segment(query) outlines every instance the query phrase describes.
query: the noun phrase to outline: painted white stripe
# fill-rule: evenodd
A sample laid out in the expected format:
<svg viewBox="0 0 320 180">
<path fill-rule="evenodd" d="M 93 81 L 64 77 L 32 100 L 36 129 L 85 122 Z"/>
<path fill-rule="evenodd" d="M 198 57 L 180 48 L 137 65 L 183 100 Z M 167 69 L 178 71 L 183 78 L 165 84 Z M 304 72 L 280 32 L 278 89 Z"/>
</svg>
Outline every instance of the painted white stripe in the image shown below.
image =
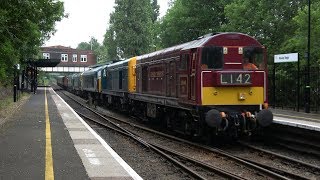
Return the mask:
<svg viewBox="0 0 320 180">
<path fill-rule="evenodd" d="M 99 159 L 100 158 L 97 158 L 93 150 L 89 149 L 82 149 L 82 150 L 87 158 L 91 164 L 96 165 L 101 165 L 101 163 Z"/>
<path fill-rule="evenodd" d="M 231 62 L 227 62 L 224 64 L 229 65 L 241 65 L 243 63 Z"/>
<path fill-rule="evenodd" d="M 320 127 L 316 125 L 308 124 L 305 123 L 311 123 L 309 122 L 304 123 L 300 122 L 292 122 L 292 120 L 287 120 L 275 118 L 273 120 L 274 123 L 279 124 L 291 126 L 296 127 L 307 129 L 318 131 L 320 131 Z"/>
<path fill-rule="evenodd" d="M 83 124 L 95 137 L 103 146 L 112 156 L 128 173 L 133 179 L 138 180 L 142 180 L 142 179 L 127 163 L 111 148 L 96 132 L 80 117 L 65 101 L 51 88 L 50 90 L 54 92 L 54 94 L 58 96 L 61 100 L 61 101 L 65 103 L 65 104 L 74 114 Z"/>
</svg>

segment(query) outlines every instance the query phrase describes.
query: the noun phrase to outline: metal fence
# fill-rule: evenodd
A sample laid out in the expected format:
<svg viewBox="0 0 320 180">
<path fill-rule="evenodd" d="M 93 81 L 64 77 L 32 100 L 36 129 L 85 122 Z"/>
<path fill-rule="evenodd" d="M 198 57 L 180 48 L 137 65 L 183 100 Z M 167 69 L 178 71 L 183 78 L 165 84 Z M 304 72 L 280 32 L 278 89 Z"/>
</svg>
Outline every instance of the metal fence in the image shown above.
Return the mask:
<svg viewBox="0 0 320 180">
<path fill-rule="evenodd" d="M 288 68 L 282 66 L 281 68 L 273 68 L 273 70 L 269 71 L 269 105 L 274 108 L 291 109 L 297 111 L 305 111 L 305 106 L 306 83 L 307 68 L 301 68 L 299 72 L 297 68 L 290 67 L 286 67 Z M 320 112 L 320 67 L 310 67 L 310 112 Z M 271 72 L 275 70 L 275 73 Z"/>
</svg>

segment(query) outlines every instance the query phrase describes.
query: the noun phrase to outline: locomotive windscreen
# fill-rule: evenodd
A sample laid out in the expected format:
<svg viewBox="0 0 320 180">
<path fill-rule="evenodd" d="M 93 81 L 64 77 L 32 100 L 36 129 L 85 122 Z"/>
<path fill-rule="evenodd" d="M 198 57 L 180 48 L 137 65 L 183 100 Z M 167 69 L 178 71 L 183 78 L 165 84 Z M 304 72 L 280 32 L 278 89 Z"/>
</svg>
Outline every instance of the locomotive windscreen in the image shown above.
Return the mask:
<svg viewBox="0 0 320 180">
<path fill-rule="evenodd" d="M 251 63 L 255 65 L 257 69 L 262 70 L 266 69 L 265 68 L 265 64 L 264 59 L 263 49 L 259 47 L 245 47 L 244 50 L 243 57 L 243 61 L 244 65 L 246 62 L 244 61 L 248 60 L 249 62 L 247 63 Z"/>
<path fill-rule="evenodd" d="M 202 52 L 202 57 L 201 61 L 202 65 L 201 65 L 203 69 L 222 69 L 223 65 L 223 49 L 222 47 L 210 46 L 208 47 L 203 47 Z"/>
</svg>

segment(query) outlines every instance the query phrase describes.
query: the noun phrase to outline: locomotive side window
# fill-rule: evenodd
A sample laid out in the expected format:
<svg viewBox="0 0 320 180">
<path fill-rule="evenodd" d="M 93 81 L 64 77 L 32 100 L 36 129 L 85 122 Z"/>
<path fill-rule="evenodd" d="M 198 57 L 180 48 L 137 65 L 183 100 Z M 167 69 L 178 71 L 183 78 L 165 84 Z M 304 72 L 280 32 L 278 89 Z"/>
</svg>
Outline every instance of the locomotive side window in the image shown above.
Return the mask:
<svg viewBox="0 0 320 180">
<path fill-rule="evenodd" d="M 265 68 L 264 58 L 263 49 L 258 47 L 246 47 L 244 48 L 243 59 L 243 66 L 244 70 L 264 70 Z"/>
<path fill-rule="evenodd" d="M 189 54 L 183 54 L 182 56 L 181 54 L 180 65 L 179 69 L 182 70 L 186 70 L 187 69 L 187 65 L 189 57 Z"/>
<path fill-rule="evenodd" d="M 122 86 L 123 76 L 123 71 L 121 70 L 117 73 L 119 73 L 119 90 L 122 90 Z"/>
<path fill-rule="evenodd" d="M 110 90 L 112 89 L 112 80 L 113 76 L 112 78 L 112 73 L 110 69 L 108 72 L 107 70 L 107 89 Z"/>
<path fill-rule="evenodd" d="M 222 69 L 223 65 L 223 48 L 221 47 L 209 46 L 211 47 L 204 47 L 202 50 L 201 68 L 204 69 Z"/>
</svg>

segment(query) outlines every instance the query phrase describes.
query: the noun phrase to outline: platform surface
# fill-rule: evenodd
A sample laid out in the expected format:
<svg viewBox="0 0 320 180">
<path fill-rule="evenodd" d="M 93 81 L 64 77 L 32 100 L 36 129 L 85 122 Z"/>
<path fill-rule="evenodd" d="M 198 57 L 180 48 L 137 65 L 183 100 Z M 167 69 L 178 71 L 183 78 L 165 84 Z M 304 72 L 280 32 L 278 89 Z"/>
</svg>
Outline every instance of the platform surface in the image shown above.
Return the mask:
<svg viewBox="0 0 320 180">
<path fill-rule="evenodd" d="M 320 131 L 320 114 L 314 113 L 309 113 L 299 112 L 291 110 L 277 109 L 269 109 L 273 112 L 274 116 L 274 123 L 279 124 L 291 126 L 300 128 L 312 130 L 316 131 Z"/>
<path fill-rule="evenodd" d="M 17 110 L 17 112 L 4 123 L 0 127 L 0 179 L 50 179 L 50 177 L 57 179 L 142 179 L 139 175 L 114 152 L 112 148 L 71 109 L 51 88 L 38 88 L 37 94 L 32 95 L 28 101 Z M 47 121 L 51 125 L 48 132 Z M 50 159 L 50 150 L 49 146 L 51 146 L 51 162 Z M 44 102 L 47 98 L 47 103 Z M 50 166 L 52 172 L 50 173 Z"/>
</svg>

